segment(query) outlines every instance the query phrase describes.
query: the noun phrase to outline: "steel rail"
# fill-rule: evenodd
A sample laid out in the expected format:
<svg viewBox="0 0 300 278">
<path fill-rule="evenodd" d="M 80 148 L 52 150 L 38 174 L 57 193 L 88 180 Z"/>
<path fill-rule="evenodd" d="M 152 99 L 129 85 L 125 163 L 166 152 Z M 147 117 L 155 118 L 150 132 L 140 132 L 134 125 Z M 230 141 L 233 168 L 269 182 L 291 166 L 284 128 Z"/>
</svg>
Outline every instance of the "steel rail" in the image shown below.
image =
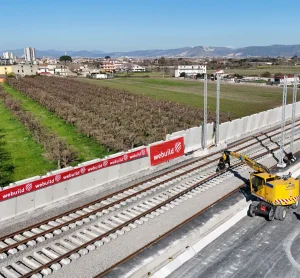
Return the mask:
<svg viewBox="0 0 300 278">
<path fill-rule="evenodd" d="M 167 204 L 173 201 L 192 190 L 198 187 L 204 183 L 214 178 L 223 174 L 225 172 L 218 172 L 208 177 L 203 180 L 192 185 L 188 188 L 175 195 L 171 197 L 159 204 L 131 219 L 118 226 L 103 234 L 97 237 L 92 239 L 68 252 L 35 269 L 22 276 L 24 278 L 28 278 L 33 275 L 38 273 L 44 269 L 47 268 L 56 263 L 58 263 L 62 260 L 69 257 L 73 254 L 86 247 L 93 244 L 98 241 L 123 228 L 127 226 L 137 220 L 145 216 Z M 273 149 L 257 155 L 251 158 L 256 159 L 264 156 L 269 154 L 279 149 L 279 146 Z M 232 166 L 232 168 L 237 167 L 243 164 L 243 162 L 239 162 Z M 207 206 L 211 208 L 211 205 Z M 220 201 L 220 199 L 217 200 Z"/>
<path fill-rule="evenodd" d="M 29 237 L 0 249 L 0 253 L 6 252 L 10 250 L 37 238 L 43 236 L 63 227 L 67 226 L 97 213 L 105 210 L 118 204 L 150 190 L 163 184 L 203 167 L 213 163 L 220 159 L 217 158 L 210 161 L 195 167 L 191 169 L 167 179 L 139 191 L 130 195 L 94 210 L 86 213 L 63 223 L 57 225 L 52 228 L 46 230 Z M 51 221 L 54 221 L 77 211 L 83 209 L 126 191 L 153 180 L 195 163 L 217 154 L 221 152 L 218 151 L 194 161 L 187 163 L 163 173 L 151 178 L 145 180 L 126 188 L 110 194 L 89 203 L 55 216 L 12 233 L 2 237 L 0 241 L 2 241 L 8 238 L 13 238 L 14 236 L 38 227 L 42 225 L 46 224 Z M 253 135 L 252 138 L 247 139 L 237 143 L 231 146 L 231 148 L 241 145 L 258 137 L 263 136 L 266 134 L 261 134 L 257 136 Z M 255 142 L 244 147 L 237 149 L 237 151 L 244 149 L 257 144 L 260 142 L 270 139 L 268 137 L 260 141 Z M 271 133 L 279 128 L 272 129 L 266 133 Z M 281 133 L 279 132 L 272 135 L 272 137 Z"/>
<path fill-rule="evenodd" d="M 203 209 L 199 211 L 170 230 L 161 235 L 145 245 L 132 253 L 126 257 L 116 263 L 104 271 L 100 273 L 93 277 L 94 278 L 101 278 L 103 277 L 115 268 L 119 266 L 137 255 L 147 248 L 151 246 L 157 242 L 186 224 L 190 221 L 204 213 L 206 211 L 213 206 L 219 203 L 232 195 L 237 192 L 246 185 L 244 183 L 240 185 L 240 186 L 233 190 Z M 276 166 L 276 164 L 272 166 L 271 165 L 270 169 L 274 169 Z M 300 153 L 300 151 L 299 151 L 295 153 Z"/>
<path fill-rule="evenodd" d="M 183 226 L 190 221 L 202 214 L 210 208 L 220 202 L 229 197 L 233 194 L 239 191 L 244 185 L 241 185 L 221 198 L 217 200 L 210 205 L 201 210 L 187 219 L 170 230 L 161 235 L 142 247 L 123 259 L 113 265 L 104 271 L 93 277 L 96 278 L 100 278 L 107 274 L 112 270 L 127 261 L 134 257 L 141 252 L 155 243 L 178 229 Z"/>
</svg>

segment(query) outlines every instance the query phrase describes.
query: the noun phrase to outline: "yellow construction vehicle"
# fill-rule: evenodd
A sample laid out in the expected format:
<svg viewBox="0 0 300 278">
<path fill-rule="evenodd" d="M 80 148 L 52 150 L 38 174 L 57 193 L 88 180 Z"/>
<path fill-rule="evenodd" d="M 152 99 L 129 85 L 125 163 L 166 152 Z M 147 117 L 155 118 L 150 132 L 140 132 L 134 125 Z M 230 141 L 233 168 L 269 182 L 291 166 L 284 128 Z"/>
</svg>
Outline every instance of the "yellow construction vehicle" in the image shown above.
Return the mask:
<svg viewBox="0 0 300 278">
<path fill-rule="evenodd" d="M 291 174 L 287 175 L 281 177 L 275 174 L 272 174 L 269 168 L 257 162 L 243 154 L 227 150 L 223 152 L 217 168 L 217 172 L 226 169 L 226 162 L 230 169 L 230 156 L 233 156 L 252 168 L 256 172 L 250 173 L 250 190 L 255 199 L 251 204 L 249 208 L 249 216 L 261 215 L 266 216 L 271 222 L 274 218 L 280 220 L 284 220 L 286 216 L 288 207 L 294 209 L 298 207 L 299 191 L 299 180 L 291 177 Z"/>
</svg>

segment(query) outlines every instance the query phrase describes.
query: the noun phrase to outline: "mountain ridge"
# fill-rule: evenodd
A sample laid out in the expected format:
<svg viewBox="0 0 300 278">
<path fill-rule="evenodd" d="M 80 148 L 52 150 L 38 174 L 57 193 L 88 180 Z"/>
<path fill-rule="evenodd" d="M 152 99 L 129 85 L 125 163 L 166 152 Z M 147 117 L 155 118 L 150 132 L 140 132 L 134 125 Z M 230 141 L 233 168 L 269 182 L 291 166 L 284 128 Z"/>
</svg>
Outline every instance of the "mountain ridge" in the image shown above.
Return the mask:
<svg viewBox="0 0 300 278">
<path fill-rule="evenodd" d="M 116 52 L 106 52 L 98 50 L 82 50 L 76 51 L 70 50 L 64 51 L 52 49 L 44 50 L 36 50 L 36 56 L 40 58 L 44 56 L 56 58 L 66 54 L 74 57 L 99 58 L 107 56 L 114 57 L 132 57 L 155 58 L 163 56 L 168 57 L 185 58 L 208 57 L 263 57 L 261 56 L 268 57 L 290 57 L 295 55 L 300 56 L 300 45 L 287 45 L 273 44 L 275 45 L 263 46 L 249 46 L 240 48 L 205 46 L 197 46 L 191 47 L 189 46 L 180 48 L 166 49 L 139 50 L 123 52 L 122 51 Z M 0 51 L 0 53 L 5 52 L 11 52 L 20 57 L 24 56 L 24 49 L 16 49 L 14 50 L 8 50 Z"/>
</svg>

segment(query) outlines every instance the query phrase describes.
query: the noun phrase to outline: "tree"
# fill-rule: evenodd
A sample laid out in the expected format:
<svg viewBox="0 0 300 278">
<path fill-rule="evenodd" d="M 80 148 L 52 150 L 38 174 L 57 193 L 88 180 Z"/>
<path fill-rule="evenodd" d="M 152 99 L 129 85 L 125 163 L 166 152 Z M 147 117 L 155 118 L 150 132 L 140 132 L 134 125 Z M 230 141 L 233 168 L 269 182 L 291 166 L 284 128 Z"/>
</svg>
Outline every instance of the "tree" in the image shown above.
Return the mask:
<svg viewBox="0 0 300 278">
<path fill-rule="evenodd" d="M 105 56 L 106 61 L 107 60 L 111 58 L 110 56 Z"/>
<path fill-rule="evenodd" d="M 6 186 L 10 183 L 13 182 L 13 176 L 14 170 L 15 168 L 11 162 L 11 158 L 9 153 L 6 151 L 5 146 L 4 135 L 2 134 L 0 134 L 0 162 L 1 160 L 0 167 L 0 188 Z M 0 129 L 0 133 L 2 132 Z"/>
<path fill-rule="evenodd" d="M 236 78 L 241 79 L 243 78 L 243 76 L 239 74 L 235 73 L 233 76 Z"/>
<path fill-rule="evenodd" d="M 132 70 L 132 65 L 130 64 L 129 63 L 126 67 L 126 72 L 128 76 L 129 74 Z"/>
<path fill-rule="evenodd" d="M 7 74 L 6 77 L 14 77 L 15 78 L 16 77 L 15 73 L 11 72 Z"/>
<path fill-rule="evenodd" d="M 266 71 L 260 75 L 262 76 L 260 77 L 264 77 L 269 78 L 271 77 L 271 73 L 267 71 Z"/>
<path fill-rule="evenodd" d="M 62 56 L 58 59 L 62 62 L 66 62 L 64 63 L 68 62 L 72 62 L 72 60 L 71 56 L 65 55 Z"/>
<path fill-rule="evenodd" d="M 159 58 L 158 62 L 160 66 L 161 64 L 163 67 L 166 63 L 166 61 L 164 57 L 161 57 L 162 58 Z"/>
</svg>

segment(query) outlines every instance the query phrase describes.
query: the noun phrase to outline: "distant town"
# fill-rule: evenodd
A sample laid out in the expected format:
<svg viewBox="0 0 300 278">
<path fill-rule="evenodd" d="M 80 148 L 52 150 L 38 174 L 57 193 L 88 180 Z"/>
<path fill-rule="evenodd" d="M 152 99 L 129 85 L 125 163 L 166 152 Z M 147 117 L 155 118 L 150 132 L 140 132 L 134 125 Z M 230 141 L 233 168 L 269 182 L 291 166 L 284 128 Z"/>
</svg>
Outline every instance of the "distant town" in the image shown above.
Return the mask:
<svg viewBox="0 0 300 278">
<path fill-rule="evenodd" d="M 0 79 L 12 75 L 18 77 L 37 75 L 67 77 L 65 76 L 101 79 L 107 79 L 112 78 L 121 73 L 129 75 L 134 73 L 161 72 L 163 76 L 188 79 L 204 79 L 204 74 L 208 74 L 208 80 L 215 81 L 218 75 L 222 81 L 230 83 L 245 82 L 253 82 L 268 85 L 283 85 L 284 73 L 272 73 L 267 70 L 263 72 L 258 71 L 254 71 L 250 74 L 241 74 L 241 70 L 247 70 L 261 67 L 284 66 L 300 66 L 300 59 L 295 55 L 292 57 L 279 57 L 275 58 L 269 57 L 235 58 L 208 57 L 188 58 L 161 57 L 157 58 L 115 57 L 106 56 L 101 58 L 70 57 L 67 53 L 59 58 L 49 57 L 37 57 L 35 48 L 31 47 L 25 47 L 23 57 L 17 57 L 13 52 L 4 52 L 0 60 Z M 289 84 L 293 83 L 294 77 L 292 73 L 287 74 Z"/>
</svg>

